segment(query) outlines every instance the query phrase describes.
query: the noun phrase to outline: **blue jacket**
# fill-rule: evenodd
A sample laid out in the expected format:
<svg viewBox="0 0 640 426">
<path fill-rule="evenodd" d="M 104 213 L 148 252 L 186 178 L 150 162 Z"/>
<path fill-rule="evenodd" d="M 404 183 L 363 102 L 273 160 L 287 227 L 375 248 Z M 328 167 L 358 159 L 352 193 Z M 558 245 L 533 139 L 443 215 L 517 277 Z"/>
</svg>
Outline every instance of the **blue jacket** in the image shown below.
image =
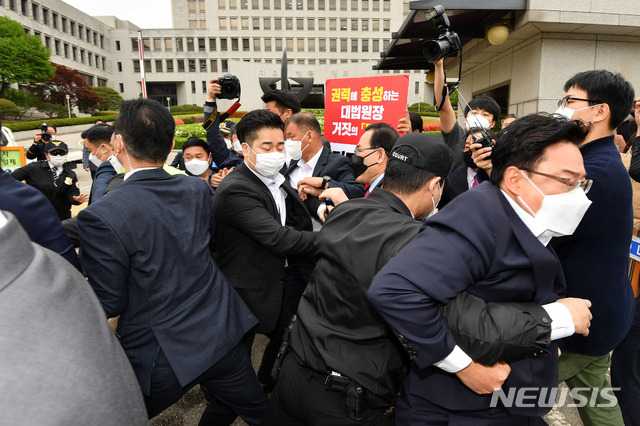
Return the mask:
<svg viewBox="0 0 640 426">
<path fill-rule="evenodd" d="M 491 395 L 479 395 L 467 388 L 457 377 L 432 365 L 448 356 L 457 343 L 447 329 L 440 308 L 463 290 L 488 302 L 532 302 L 544 304 L 556 301 L 564 291 L 564 279 L 559 261 L 553 250 L 542 245 L 521 220 L 497 187 L 486 182 L 455 198 L 447 207 L 425 222 L 419 235 L 397 254 L 376 276 L 369 290 L 369 298 L 398 336 L 412 359 L 411 372 L 404 384 L 404 393 L 417 395 L 447 410 L 486 410 L 490 408 Z M 552 342 L 548 352 L 509 363 L 512 369 L 502 388 L 509 394 L 509 388 L 540 387 L 557 388 L 558 367 L 557 344 Z M 550 407 L 514 407 L 507 410 L 513 415 L 538 416 L 545 414 Z"/>
<path fill-rule="evenodd" d="M 181 385 L 185 386 L 206 371 L 238 344 L 244 333 L 257 324 L 256 319 L 229 284 L 210 256 L 209 248 L 213 223 L 211 211 L 213 195 L 204 180 L 183 175 L 170 175 L 161 168 L 136 172 L 110 193 L 82 211 L 78 217 L 82 261 L 90 282 L 108 317 L 120 316 L 117 331 L 121 337 L 120 341 L 131 362 L 145 395 L 149 395 L 155 356 L 161 347 Z"/>
<path fill-rule="evenodd" d="M 8 173 L 0 169 L 0 210 L 5 210 L 14 214 L 32 241 L 59 254 L 81 271 L 80 264 L 72 243 L 67 236 L 53 207 L 43 194 L 32 186 L 24 184 L 16 180 Z"/>
<path fill-rule="evenodd" d="M 91 189 L 89 204 L 93 203 L 103 196 L 107 188 L 109 182 L 117 173 L 109 161 L 104 161 L 97 169 L 93 181 Z"/>
</svg>

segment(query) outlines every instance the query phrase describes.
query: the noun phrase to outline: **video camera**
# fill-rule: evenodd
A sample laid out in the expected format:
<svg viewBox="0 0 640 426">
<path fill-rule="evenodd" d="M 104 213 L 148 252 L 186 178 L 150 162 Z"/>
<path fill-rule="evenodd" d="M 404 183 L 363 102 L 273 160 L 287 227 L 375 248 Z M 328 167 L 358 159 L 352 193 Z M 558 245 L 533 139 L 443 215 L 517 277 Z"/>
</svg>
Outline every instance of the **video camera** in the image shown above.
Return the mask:
<svg viewBox="0 0 640 426">
<path fill-rule="evenodd" d="M 49 127 L 47 123 L 42 123 L 41 128 L 41 133 L 40 135 L 42 140 L 46 143 L 50 142 L 52 140 L 52 136 L 48 131 L 48 127 Z"/>
<path fill-rule="evenodd" d="M 423 55 L 430 64 L 442 58 L 454 55 L 463 48 L 458 34 L 450 30 L 450 24 L 449 19 L 442 5 L 437 5 L 425 13 L 426 21 L 433 20 L 439 35 L 438 40 L 429 40 L 424 43 L 423 48 Z"/>
<path fill-rule="evenodd" d="M 217 97 L 221 99 L 235 99 L 240 97 L 241 91 L 240 81 L 237 77 L 232 75 L 226 72 L 223 76 L 217 79 L 217 83 L 221 85 L 221 93 Z"/>
</svg>

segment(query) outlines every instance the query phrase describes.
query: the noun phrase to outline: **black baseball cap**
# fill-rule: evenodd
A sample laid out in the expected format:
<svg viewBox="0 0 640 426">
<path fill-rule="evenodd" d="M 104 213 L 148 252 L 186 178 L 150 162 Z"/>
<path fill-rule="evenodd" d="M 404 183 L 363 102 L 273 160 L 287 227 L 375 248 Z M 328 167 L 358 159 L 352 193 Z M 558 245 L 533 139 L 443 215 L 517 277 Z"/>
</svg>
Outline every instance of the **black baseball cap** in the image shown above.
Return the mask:
<svg viewBox="0 0 640 426">
<path fill-rule="evenodd" d="M 392 159 L 404 162 L 418 168 L 434 173 L 439 176 L 447 176 L 453 164 L 453 152 L 446 144 L 434 135 L 421 133 L 409 133 L 399 138 L 394 145 L 390 155 Z M 397 152 L 397 148 L 401 146 L 407 146 L 412 148 L 413 153 L 409 155 Z"/>
<path fill-rule="evenodd" d="M 56 150 L 62 150 L 66 152 L 68 152 L 68 148 L 67 144 L 61 141 L 51 141 L 46 144 L 45 149 L 46 152 L 50 152 Z"/>
<path fill-rule="evenodd" d="M 223 135 L 228 136 L 230 135 L 232 127 L 236 124 L 236 123 L 230 120 L 225 120 L 220 126 L 220 131 Z"/>
</svg>

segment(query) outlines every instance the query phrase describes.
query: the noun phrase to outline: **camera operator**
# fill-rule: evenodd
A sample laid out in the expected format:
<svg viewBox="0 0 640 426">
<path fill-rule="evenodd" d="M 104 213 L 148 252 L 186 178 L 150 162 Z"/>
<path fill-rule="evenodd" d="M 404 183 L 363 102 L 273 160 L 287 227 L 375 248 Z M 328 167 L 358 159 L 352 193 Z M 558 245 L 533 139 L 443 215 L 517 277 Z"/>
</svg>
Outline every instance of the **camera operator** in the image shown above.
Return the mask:
<svg viewBox="0 0 640 426">
<path fill-rule="evenodd" d="M 41 133 L 35 134 L 33 143 L 28 149 L 26 155 L 27 159 L 35 159 L 38 161 L 46 160 L 45 148 L 47 143 L 53 140 L 57 140 L 57 130 L 55 125 L 51 124 L 44 123 L 42 124 Z"/>
<path fill-rule="evenodd" d="M 445 143 L 454 151 L 454 157 L 452 171 L 465 167 L 465 163 L 463 157 L 463 149 L 466 139 L 466 135 L 464 129 L 458 125 L 455 113 L 449 99 L 448 91 L 442 107 L 438 113 L 440 118 L 441 130 Z M 477 96 L 472 99 L 464 110 L 465 117 L 467 120 L 474 115 L 486 118 L 489 123 L 489 128 L 493 128 L 500 115 L 500 107 L 494 99 L 486 96 Z M 433 63 L 435 68 L 434 83 L 434 92 L 437 106 L 442 102 L 443 87 L 445 86 L 445 77 L 443 59 L 439 59 Z"/>
</svg>

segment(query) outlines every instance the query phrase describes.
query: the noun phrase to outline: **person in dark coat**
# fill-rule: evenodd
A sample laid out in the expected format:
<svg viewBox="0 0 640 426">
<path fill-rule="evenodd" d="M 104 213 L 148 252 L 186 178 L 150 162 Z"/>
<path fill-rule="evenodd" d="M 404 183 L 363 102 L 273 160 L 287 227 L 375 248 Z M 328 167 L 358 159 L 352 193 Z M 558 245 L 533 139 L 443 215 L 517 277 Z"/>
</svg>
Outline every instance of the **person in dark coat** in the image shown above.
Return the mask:
<svg viewBox="0 0 640 426">
<path fill-rule="evenodd" d="M 89 194 L 81 194 L 76 174 L 66 162 L 68 150 L 67 144 L 61 141 L 52 141 L 46 144 L 45 152 L 46 160 L 31 163 L 13 171 L 11 175 L 17 180 L 23 180 L 43 193 L 53 206 L 61 221 L 71 217 L 71 205 L 79 205 L 88 201 Z"/>
</svg>

